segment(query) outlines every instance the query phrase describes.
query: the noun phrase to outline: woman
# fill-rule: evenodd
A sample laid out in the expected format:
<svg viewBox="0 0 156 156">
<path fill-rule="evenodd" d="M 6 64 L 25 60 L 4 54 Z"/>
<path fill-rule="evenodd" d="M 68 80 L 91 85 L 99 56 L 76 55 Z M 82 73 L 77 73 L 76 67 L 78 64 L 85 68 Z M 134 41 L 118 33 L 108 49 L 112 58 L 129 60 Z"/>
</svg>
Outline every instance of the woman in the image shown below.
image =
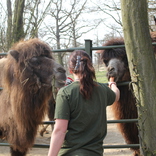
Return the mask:
<svg viewBox="0 0 156 156">
<path fill-rule="evenodd" d="M 106 106 L 110 105 L 119 100 L 119 91 L 113 78 L 110 78 L 109 87 L 104 84 L 93 81 L 96 79 L 95 75 L 95 71 L 92 65 L 92 62 L 90 57 L 85 51 L 77 50 L 70 54 L 69 63 L 69 71 L 73 74 L 75 82 L 72 83 L 60 89 L 57 95 L 56 101 L 55 118 L 55 122 L 54 129 L 51 136 L 50 148 L 49 151 L 48 156 L 58 156 L 56 155 L 65 156 L 103 156 L 103 146 L 102 148 L 103 140 L 106 135 L 107 130 L 106 115 Z"/>
</svg>

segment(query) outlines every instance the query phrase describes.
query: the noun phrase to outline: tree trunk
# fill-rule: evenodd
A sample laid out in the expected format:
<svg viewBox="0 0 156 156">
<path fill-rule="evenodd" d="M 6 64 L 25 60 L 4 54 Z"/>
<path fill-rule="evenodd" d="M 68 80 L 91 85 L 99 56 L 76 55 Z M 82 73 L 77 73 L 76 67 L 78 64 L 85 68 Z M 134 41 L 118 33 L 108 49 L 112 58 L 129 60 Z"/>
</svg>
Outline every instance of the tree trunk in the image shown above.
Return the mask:
<svg viewBox="0 0 156 156">
<path fill-rule="evenodd" d="M 23 22 L 23 18 L 24 10 L 25 0 L 16 0 L 15 3 L 14 13 L 13 26 L 13 43 L 14 43 L 25 37 L 24 33 Z"/>
<path fill-rule="evenodd" d="M 7 0 L 7 27 L 6 38 L 7 44 L 6 42 L 6 47 L 7 51 L 10 49 L 12 41 L 12 11 L 11 4 L 11 0 Z"/>
<path fill-rule="evenodd" d="M 134 93 L 136 97 L 137 101 L 138 115 L 138 125 L 140 141 L 142 154 L 145 156 L 156 156 L 156 99 L 156 63 L 152 47 L 149 30 L 147 10 L 147 0 L 121 0 L 123 27 L 125 43 L 128 59 L 133 85 Z"/>
</svg>

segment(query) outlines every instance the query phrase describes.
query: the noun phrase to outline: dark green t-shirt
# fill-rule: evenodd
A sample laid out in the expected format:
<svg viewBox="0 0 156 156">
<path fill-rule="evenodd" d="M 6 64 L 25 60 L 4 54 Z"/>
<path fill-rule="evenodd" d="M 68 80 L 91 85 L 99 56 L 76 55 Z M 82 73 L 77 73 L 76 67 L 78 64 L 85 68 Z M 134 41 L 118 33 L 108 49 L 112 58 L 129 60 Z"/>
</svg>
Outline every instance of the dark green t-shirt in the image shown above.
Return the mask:
<svg viewBox="0 0 156 156">
<path fill-rule="evenodd" d="M 106 106 L 111 105 L 115 100 L 115 93 L 109 88 L 104 84 L 100 83 L 96 83 L 99 85 L 94 87 L 91 99 L 87 100 L 84 99 L 80 93 L 79 88 L 79 82 L 73 82 L 73 83 L 67 86 L 60 89 L 57 95 L 56 101 L 55 118 L 60 119 L 65 119 L 69 120 L 68 128 L 66 133 L 65 140 L 61 149 L 59 153 L 59 155 L 70 156 L 99 156 L 103 155 L 103 149 L 102 144 L 107 132 L 106 113 Z"/>
</svg>

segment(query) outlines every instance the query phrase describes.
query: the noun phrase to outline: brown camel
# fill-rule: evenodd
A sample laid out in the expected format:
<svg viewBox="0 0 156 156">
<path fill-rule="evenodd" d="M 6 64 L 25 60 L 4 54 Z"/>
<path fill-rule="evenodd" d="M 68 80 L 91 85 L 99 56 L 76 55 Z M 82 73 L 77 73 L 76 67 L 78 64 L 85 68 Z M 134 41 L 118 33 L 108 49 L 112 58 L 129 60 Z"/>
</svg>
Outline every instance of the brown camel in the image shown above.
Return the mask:
<svg viewBox="0 0 156 156">
<path fill-rule="evenodd" d="M 21 41 L 15 44 L 11 49 L 8 54 L 6 58 L 0 59 L 0 84 L 2 84 L 3 89 L 0 93 L 0 112 L 1 116 L 0 121 L 0 137 L 4 139 L 4 136 L 10 145 L 11 152 L 11 156 L 25 156 L 28 150 L 33 146 L 38 127 L 41 123 L 45 116 L 47 110 L 48 102 L 52 95 L 52 87 L 51 83 L 53 78 L 55 78 L 57 85 L 64 85 L 66 77 L 66 74 L 64 68 L 56 62 L 52 55 L 50 46 L 44 42 L 38 39 L 31 39 L 26 41 Z"/>
<path fill-rule="evenodd" d="M 111 76 L 115 77 L 115 80 L 117 83 L 122 82 L 131 81 L 131 79 L 128 64 L 125 48 L 114 48 L 110 49 L 106 49 L 102 51 L 101 56 L 102 59 L 104 63 L 107 68 L 107 74 L 108 80 Z M 120 100 L 111 106 L 114 113 L 114 117 L 118 120 L 123 119 L 135 119 L 138 117 L 137 112 L 137 108 L 135 104 L 135 99 L 133 95 L 133 91 L 130 89 L 128 85 L 121 85 L 123 86 L 118 86 L 118 87 L 120 91 Z M 123 136 L 127 144 L 139 144 L 138 130 L 137 127 L 136 123 L 119 123 L 118 126 L 119 130 Z M 122 45 L 124 45 L 124 42 L 122 38 L 117 38 L 110 40 L 102 46 Z M 134 151 L 134 155 L 137 156 L 139 155 L 139 148 L 130 148 Z"/>
</svg>

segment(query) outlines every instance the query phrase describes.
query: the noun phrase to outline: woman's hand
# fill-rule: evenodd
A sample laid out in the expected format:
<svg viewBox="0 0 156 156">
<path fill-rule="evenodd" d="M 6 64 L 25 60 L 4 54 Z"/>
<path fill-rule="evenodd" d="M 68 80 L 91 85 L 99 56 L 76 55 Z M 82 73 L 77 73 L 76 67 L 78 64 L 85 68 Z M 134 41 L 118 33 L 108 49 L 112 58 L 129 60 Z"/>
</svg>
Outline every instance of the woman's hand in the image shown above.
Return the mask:
<svg viewBox="0 0 156 156">
<path fill-rule="evenodd" d="M 110 77 L 109 82 L 114 82 L 114 77 Z"/>
<path fill-rule="evenodd" d="M 110 89 L 112 85 L 116 85 L 116 82 L 114 82 L 114 77 L 110 77 L 108 84 L 108 85 Z"/>
<path fill-rule="evenodd" d="M 119 100 L 120 96 L 120 92 L 118 88 L 117 87 L 115 80 L 114 82 L 114 77 L 110 77 L 108 84 L 109 88 L 113 91 L 115 92 L 116 96 L 115 102 Z"/>
</svg>

